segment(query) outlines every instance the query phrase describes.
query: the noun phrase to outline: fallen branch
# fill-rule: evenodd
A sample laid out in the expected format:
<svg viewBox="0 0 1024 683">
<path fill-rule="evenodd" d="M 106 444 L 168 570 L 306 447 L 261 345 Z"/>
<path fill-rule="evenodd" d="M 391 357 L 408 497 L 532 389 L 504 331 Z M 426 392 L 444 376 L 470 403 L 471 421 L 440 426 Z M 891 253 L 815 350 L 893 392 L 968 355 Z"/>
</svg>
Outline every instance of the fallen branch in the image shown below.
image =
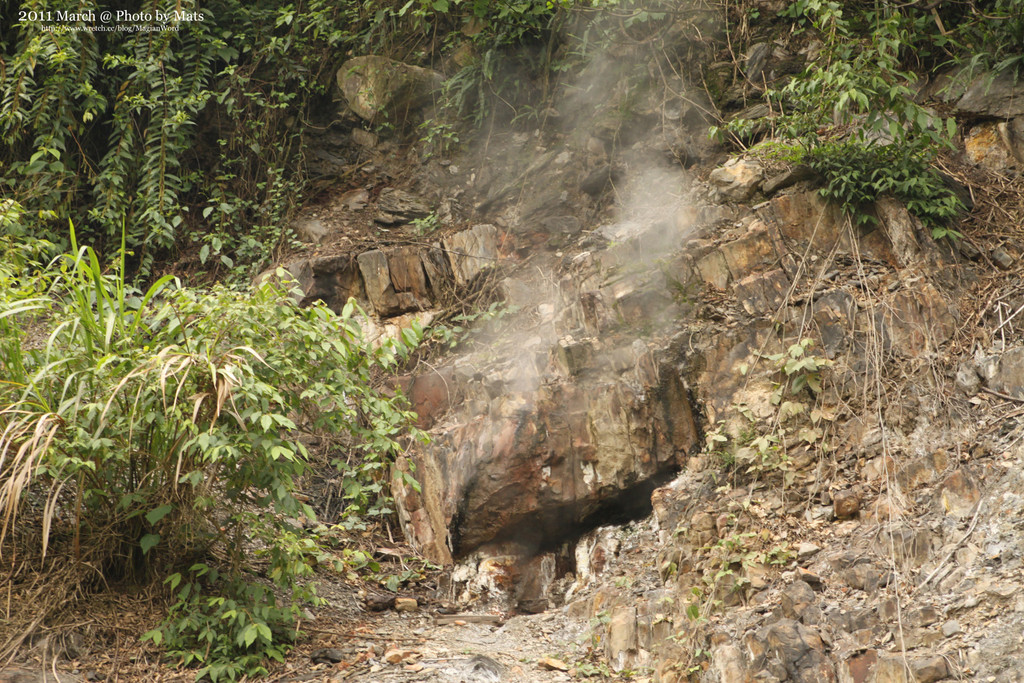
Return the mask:
<svg viewBox="0 0 1024 683">
<path fill-rule="evenodd" d="M 1024 399 L 1000 392 L 991 389 L 986 387 L 982 387 L 981 390 L 987 393 L 1002 399 L 1020 403 L 1024 403 Z"/>
</svg>

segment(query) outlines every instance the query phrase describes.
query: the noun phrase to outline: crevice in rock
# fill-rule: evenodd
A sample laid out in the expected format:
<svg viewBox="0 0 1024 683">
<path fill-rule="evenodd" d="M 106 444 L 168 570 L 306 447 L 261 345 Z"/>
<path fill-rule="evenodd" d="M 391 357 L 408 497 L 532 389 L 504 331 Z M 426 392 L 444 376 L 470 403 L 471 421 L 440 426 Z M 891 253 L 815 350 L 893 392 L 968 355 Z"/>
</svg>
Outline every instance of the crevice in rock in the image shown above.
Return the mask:
<svg viewBox="0 0 1024 683">
<path fill-rule="evenodd" d="M 605 526 L 620 526 L 649 517 L 652 512 L 651 493 L 677 476 L 678 469 L 664 472 L 622 489 L 613 496 L 603 501 L 596 510 L 585 512 L 574 504 L 545 509 L 529 516 L 496 538 L 497 543 L 513 543 L 520 547 L 531 549 L 535 555 L 554 552 L 567 545 L 574 546 L 583 535 L 597 528 Z"/>
</svg>

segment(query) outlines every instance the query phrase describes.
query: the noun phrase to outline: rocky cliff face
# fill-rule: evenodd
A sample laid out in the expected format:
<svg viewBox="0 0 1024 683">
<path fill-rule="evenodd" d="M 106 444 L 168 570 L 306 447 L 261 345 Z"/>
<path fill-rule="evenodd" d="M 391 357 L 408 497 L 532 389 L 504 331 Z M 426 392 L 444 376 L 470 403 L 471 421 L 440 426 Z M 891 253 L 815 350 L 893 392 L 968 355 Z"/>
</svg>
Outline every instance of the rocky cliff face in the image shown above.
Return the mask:
<svg viewBox="0 0 1024 683">
<path fill-rule="evenodd" d="M 858 228 L 817 196 L 815 180 L 805 169 L 777 169 L 752 158 L 729 161 L 706 137 L 708 103 L 684 85 L 675 96 L 641 85 L 639 98 L 620 65 L 589 77 L 611 95 L 586 116 L 566 111 L 564 127 L 502 135 L 472 157 L 426 168 L 432 191 L 368 194 L 359 208 L 394 226 L 443 206 L 452 226 L 443 237 L 293 261 L 306 295 L 340 305 L 353 295 L 395 330 L 409 314 L 428 319 L 455 294 L 488 284 L 500 291 L 507 307 L 499 318 L 480 322 L 456 352 L 419 368 L 403 385 L 433 441 L 410 452 L 398 468 L 413 472 L 421 491 L 396 476 L 394 489 L 406 538 L 434 562 L 454 563 L 450 595 L 530 611 L 554 608 L 597 620 L 605 660 L 617 671 L 648 667 L 657 681 L 930 681 L 961 676 L 1017 681 L 1019 542 L 1011 520 L 1022 496 L 1019 404 L 1024 397 L 1019 278 L 1020 158 L 1019 84 L 1003 83 L 985 98 L 970 87 L 954 101 L 966 125 L 965 150 L 947 169 L 975 200 L 967 240 L 937 243 L 897 201 L 879 198 L 876 227 Z M 644 131 L 608 117 L 620 92 L 628 92 Z M 781 55 L 773 65 L 770 49 L 762 58 L 765 73 L 792 71 Z M 643 518 L 644 524 L 619 528 L 600 525 Z"/>
</svg>

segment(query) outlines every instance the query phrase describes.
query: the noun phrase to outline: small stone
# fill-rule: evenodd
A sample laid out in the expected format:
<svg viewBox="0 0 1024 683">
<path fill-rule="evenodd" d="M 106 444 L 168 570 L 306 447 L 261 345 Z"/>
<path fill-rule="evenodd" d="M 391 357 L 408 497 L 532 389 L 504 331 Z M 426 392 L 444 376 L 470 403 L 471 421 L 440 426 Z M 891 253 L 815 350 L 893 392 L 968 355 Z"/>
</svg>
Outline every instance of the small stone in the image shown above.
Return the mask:
<svg viewBox="0 0 1024 683">
<path fill-rule="evenodd" d="M 407 665 L 404 668 L 405 670 L 410 672 L 417 673 L 423 670 L 424 666 L 418 663 Z"/>
<path fill-rule="evenodd" d="M 351 133 L 352 141 L 357 145 L 368 148 L 372 148 L 376 146 L 378 141 L 378 135 L 360 128 L 354 128 Z"/>
<path fill-rule="evenodd" d="M 992 251 L 991 256 L 994 263 L 1000 268 L 1004 270 L 1008 270 L 1012 268 L 1014 264 L 1014 258 L 1002 248 L 997 248 Z"/>
<path fill-rule="evenodd" d="M 796 578 L 805 582 L 813 588 L 817 590 L 822 588 L 823 586 L 821 577 L 812 572 L 802 568 L 797 568 Z"/>
<path fill-rule="evenodd" d="M 861 502 L 859 494 L 853 490 L 847 490 L 833 493 L 833 510 L 836 517 L 840 519 L 849 518 L 857 514 L 861 506 Z"/>
<path fill-rule="evenodd" d="M 961 632 L 962 630 L 960 624 L 955 620 L 949 620 L 943 624 L 941 628 L 944 636 L 949 637 Z"/>
<path fill-rule="evenodd" d="M 295 231 L 296 235 L 301 241 L 314 244 L 322 242 L 329 232 L 327 227 L 319 218 L 311 217 L 298 219 L 292 226 Z"/>
<path fill-rule="evenodd" d="M 821 549 L 820 547 L 812 543 L 806 542 L 801 542 L 797 548 L 797 555 L 799 560 L 806 560 L 817 554 Z"/>
<path fill-rule="evenodd" d="M 957 388 L 967 396 L 973 396 L 979 392 L 981 384 L 981 380 L 973 365 L 969 363 L 962 363 L 957 370 L 955 377 L 955 383 Z"/>
<path fill-rule="evenodd" d="M 569 670 L 568 664 L 558 659 L 549 657 L 545 657 L 540 659 L 539 659 L 537 663 L 539 667 L 546 670 L 567 671 Z"/>
<path fill-rule="evenodd" d="M 400 597 L 395 599 L 394 610 L 400 612 L 412 612 L 418 610 L 418 601 L 414 598 L 402 598 Z"/>
<path fill-rule="evenodd" d="M 949 674 L 945 658 L 939 655 L 925 657 L 912 659 L 910 663 L 912 669 L 917 683 L 930 683 L 944 679 Z"/>
<path fill-rule="evenodd" d="M 335 648 L 323 648 L 315 651 L 310 654 L 311 660 L 315 663 L 335 663 L 343 661 L 345 658 L 345 654 L 342 650 Z"/>
</svg>

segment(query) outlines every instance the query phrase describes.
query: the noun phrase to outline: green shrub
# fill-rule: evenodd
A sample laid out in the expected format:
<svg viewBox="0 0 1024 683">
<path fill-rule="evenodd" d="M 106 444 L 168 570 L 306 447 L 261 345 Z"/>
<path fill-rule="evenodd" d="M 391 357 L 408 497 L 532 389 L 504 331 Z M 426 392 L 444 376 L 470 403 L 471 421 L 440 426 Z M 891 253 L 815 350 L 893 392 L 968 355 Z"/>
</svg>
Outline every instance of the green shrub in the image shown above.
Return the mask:
<svg viewBox="0 0 1024 683">
<path fill-rule="evenodd" d="M 798 142 L 801 152 L 796 161 L 808 164 L 825 180 L 822 195 L 838 204 L 859 223 L 875 221 L 869 208 L 878 197 L 889 193 L 904 202 L 909 210 L 930 227 L 935 238 L 960 236 L 948 224 L 964 206 L 930 165 L 939 151 L 951 147 L 956 128 L 954 119 L 945 119 L 917 103 L 914 86 L 918 78 L 908 67 L 908 47 L 925 42 L 926 26 L 909 6 L 889 3 L 855 4 L 823 0 L 797 0 L 782 14 L 793 19 L 797 26 L 813 28 L 824 42 L 820 55 L 783 87 L 766 93 L 775 111 L 785 113 L 759 122 L 770 124 L 782 138 Z M 726 126 L 738 138 L 748 136 L 758 122 L 739 119 Z"/>
<path fill-rule="evenodd" d="M 280 287 L 269 281 L 250 291 L 219 287 L 206 292 L 182 288 L 166 276 L 143 293 L 126 284 L 123 246 L 120 260 L 108 274 L 90 247 L 60 257 L 50 269 L 51 275 L 25 297 L 5 292 L 0 309 L 0 549 L 16 528 L 26 505 L 42 517 L 42 557 L 57 551 L 63 559 L 87 563 L 107 581 L 141 582 L 165 576 L 179 599 L 165 625 L 148 635 L 187 664 L 200 663 L 213 678 L 255 673 L 264 657 L 280 657 L 293 637 L 300 605 L 316 596 L 304 582 L 318 545 L 294 525 L 294 518 L 316 519 L 312 509 L 295 495 L 297 478 L 307 471 L 309 455 L 301 435 L 313 432 L 334 438 L 351 517 L 388 510 L 388 468 L 413 415 L 404 409 L 401 396 L 389 397 L 375 389 L 377 376 L 390 370 L 420 340 L 420 330 L 408 330 L 401 340 L 374 349 L 363 340 L 352 303 L 338 316 L 319 304 L 303 309 Z M 24 330 L 32 320 L 50 332 L 44 344 L 24 339 Z M 256 556 L 264 570 L 257 576 L 246 559 Z"/>
<path fill-rule="evenodd" d="M 947 226 L 964 207 L 958 198 L 925 159 L 895 145 L 867 145 L 850 141 L 823 144 L 810 149 L 802 160 L 824 179 L 825 184 L 821 191 L 822 196 L 835 202 L 859 224 L 878 222 L 869 209 L 879 196 L 891 195 L 900 199 L 910 212 L 931 228 L 933 237 L 961 237 L 960 233 Z"/>
</svg>

